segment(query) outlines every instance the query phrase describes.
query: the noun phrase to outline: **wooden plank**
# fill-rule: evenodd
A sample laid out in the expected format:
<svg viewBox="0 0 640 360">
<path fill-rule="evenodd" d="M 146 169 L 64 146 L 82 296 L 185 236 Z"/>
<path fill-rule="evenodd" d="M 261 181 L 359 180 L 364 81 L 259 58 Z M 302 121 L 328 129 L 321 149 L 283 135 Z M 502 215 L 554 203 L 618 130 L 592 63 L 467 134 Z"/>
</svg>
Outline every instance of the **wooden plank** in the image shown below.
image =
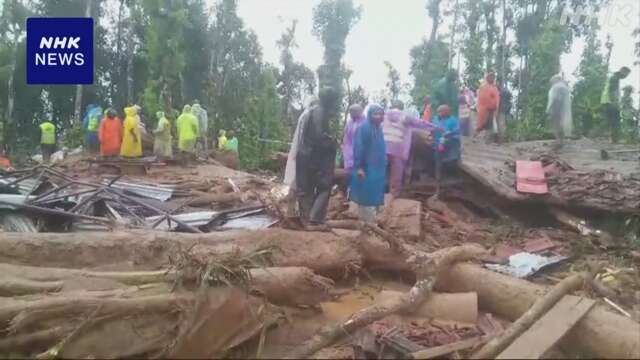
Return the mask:
<svg viewBox="0 0 640 360">
<path fill-rule="evenodd" d="M 539 359 L 548 351 L 570 330 L 586 315 L 595 304 L 594 300 L 579 297 L 565 296 L 558 303 L 499 355 L 496 359 L 511 359 L 516 358 Z"/>
<path fill-rule="evenodd" d="M 487 342 L 498 334 L 491 334 L 460 341 L 415 352 L 411 354 L 413 359 L 431 359 L 453 353 L 454 352 L 472 348 Z"/>
</svg>

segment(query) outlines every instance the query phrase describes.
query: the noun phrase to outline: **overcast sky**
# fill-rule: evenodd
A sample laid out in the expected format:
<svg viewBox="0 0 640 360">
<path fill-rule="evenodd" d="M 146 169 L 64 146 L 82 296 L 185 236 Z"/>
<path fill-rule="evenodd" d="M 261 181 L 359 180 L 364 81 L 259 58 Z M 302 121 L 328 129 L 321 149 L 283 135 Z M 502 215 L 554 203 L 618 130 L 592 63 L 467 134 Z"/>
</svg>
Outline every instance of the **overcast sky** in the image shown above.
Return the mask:
<svg viewBox="0 0 640 360">
<path fill-rule="evenodd" d="M 364 7 L 361 19 L 348 37 L 345 62 L 354 71 L 353 78 L 354 84 L 364 86 L 371 94 L 385 87 L 386 80 L 386 72 L 383 61 L 389 61 L 401 72 L 403 81 L 409 81 L 410 58 L 409 52 L 429 31 L 431 23 L 425 9 L 426 0 L 355 0 Z M 297 37 L 299 48 L 294 54 L 297 60 L 302 61 L 314 70 L 321 64 L 323 51 L 321 44 L 311 33 L 312 23 L 312 9 L 320 0 L 239 0 L 239 14 L 244 19 L 247 26 L 255 31 L 263 48 L 265 60 L 277 64 L 280 50 L 275 45 L 284 28 L 294 19 L 298 20 Z M 633 51 L 634 42 L 631 33 L 640 20 L 640 0 L 611 0 L 612 4 L 600 14 L 599 21 L 602 28 L 603 41 L 607 33 L 611 34 L 615 44 L 612 56 L 612 68 L 617 68 L 623 65 L 632 65 L 635 59 Z M 563 70 L 570 78 L 579 63 L 583 44 L 578 40 L 571 51 L 562 58 Z M 633 67 L 634 73 L 626 82 L 640 89 L 640 67 Z"/>
</svg>

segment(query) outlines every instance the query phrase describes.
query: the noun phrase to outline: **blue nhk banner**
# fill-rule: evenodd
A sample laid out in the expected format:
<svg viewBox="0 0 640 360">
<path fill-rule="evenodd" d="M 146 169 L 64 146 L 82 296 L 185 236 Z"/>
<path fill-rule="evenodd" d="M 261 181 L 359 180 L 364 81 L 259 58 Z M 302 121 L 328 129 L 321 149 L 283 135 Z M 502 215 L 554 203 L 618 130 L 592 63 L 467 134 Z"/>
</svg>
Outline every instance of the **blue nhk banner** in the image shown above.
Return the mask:
<svg viewBox="0 0 640 360">
<path fill-rule="evenodd" d="M 93 18 L 51 18 L 33 17 L 27 19 L 27 50 L 26 58 L 27 84 L 93 84 Z"/>
</svg>

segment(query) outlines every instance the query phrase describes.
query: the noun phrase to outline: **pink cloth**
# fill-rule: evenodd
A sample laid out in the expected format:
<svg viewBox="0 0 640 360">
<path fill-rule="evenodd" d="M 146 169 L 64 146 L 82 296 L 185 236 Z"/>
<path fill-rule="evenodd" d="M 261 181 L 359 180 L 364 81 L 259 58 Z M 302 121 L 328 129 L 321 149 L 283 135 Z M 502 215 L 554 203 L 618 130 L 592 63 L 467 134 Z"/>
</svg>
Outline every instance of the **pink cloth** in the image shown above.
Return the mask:
<svg viewBox="0 0 640 360">
<path fill-rule="evenodd" d="M 342 150 L 344 162 L 344 168 L 347 172 L 351 172 L 353 168 L 354 163 L 353 148 L 353 144 L 354 136 L 358 126 L 364 121 L 365 117 L 363 116 L 357 119 L 353 119 L 349 116 L 346 123 L 344 132 Z"/>
<path fill-rule="evenodd" d="M 430 124 L 412 116 L 403 111 L 396 109 L 391 109 L 385 113 L 385 119 L 383 123 L 383 131 L 385 135 L 386 150 L 387 154 L 399 157 L 404 161 L 408 160 L 410 152 L 414 128 L 427 128 Z"/>
</svg>

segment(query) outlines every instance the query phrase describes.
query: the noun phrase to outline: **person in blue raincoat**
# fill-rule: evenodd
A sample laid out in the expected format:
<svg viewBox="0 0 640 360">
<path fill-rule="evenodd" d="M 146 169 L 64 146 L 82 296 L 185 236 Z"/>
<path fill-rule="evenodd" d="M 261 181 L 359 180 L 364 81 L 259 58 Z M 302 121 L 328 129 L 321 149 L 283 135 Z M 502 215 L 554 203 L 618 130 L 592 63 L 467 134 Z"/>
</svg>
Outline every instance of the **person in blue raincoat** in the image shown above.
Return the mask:
<svg viewBox="0 0 640 360">
<path fill-rule="evenodd" d="M 93 104 L 89 104 L 87 108 L 85 115 L 83 119 L 82 127 L 85 131 L 85 145 L 87 149 L 90 153 L 98 153 L 100 149 L 100 143 L 98 133 L 100 127 L 100 123 L 103 116 L 102 109 L 101 107 Z"/>
<path fill-rule="evenodd" d="M 387 162 L 385 141 L 381 124 L 384 118 L 384 109 L 375 103 L 368 107 L 367 118 L 356 130 L 353 147 L 354 163 L 351 184 L 351 200 L 359 205 L 359 216 L 362 221 L 374 223 L 376 219 L 376 215 L 380 206 L 384 205 L 384 193 Z"/>
<path fill-rule="evenodd" d="M 432 163 L 430 167 L 435 178 L 440 180 L 442 167 L 449 168 L 456 165 L 461 156 L 460 123 L 457 117 L 453 116 L 448 105 L 442 105 L 437 110 L 437 115 L 433 120 L 433 124 L 435 128 L 432 132 L 433 136 L 433 145 L 432 143 L 433 154 Z"/>
</svg>

